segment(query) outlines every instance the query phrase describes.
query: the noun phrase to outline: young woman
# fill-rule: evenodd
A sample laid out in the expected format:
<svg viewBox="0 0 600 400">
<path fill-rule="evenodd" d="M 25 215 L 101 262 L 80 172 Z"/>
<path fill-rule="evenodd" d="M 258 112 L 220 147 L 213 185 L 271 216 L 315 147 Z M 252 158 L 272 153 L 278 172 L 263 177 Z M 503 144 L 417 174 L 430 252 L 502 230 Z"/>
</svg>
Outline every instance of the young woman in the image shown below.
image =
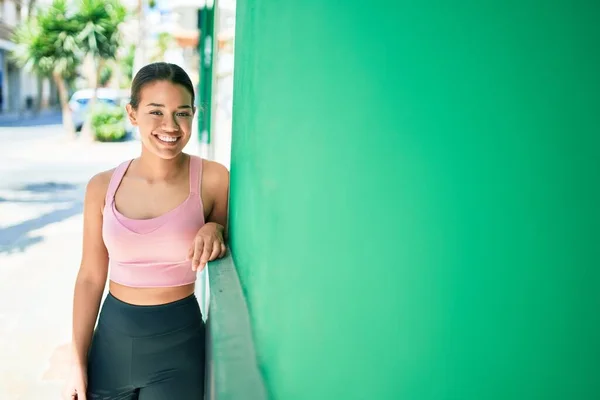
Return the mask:
<svg viewBox="0 0 600 400">
<path fill-rule="evenodd" d="M 156 63 L 143 67 L 134 78 L 127 113 L 133 125 L 139 128 L 142 146 L 139 158 L 125 161 L 114 169 L 97 174 L 87 184 L 84 207 L 83 255 L 75 286 L 73 314 L 73 370 L 65 398 L 91 399 L 190 400 L 202 399 L 204 390 L 204 324 L 194 291 L 195 276 L 208 262 L 224 255 L 228 205 L 229 173 L 223 166 L 182 152 L 192 133 L 192 123 L 195 112 L 193 85 L 184 70 L 174 64 Z M 94 330 L 108 273 L 109 290 Z"/>
</svg>

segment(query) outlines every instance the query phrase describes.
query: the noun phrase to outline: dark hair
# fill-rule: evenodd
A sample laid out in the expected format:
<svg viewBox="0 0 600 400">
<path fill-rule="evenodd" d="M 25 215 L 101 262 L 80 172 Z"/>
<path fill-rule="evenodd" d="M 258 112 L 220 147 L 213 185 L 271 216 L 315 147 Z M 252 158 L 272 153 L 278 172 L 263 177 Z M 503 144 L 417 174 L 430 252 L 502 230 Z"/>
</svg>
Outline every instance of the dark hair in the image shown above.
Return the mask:
<svg viewBox="0 0 600 400">
<path fill-rule="evenodd" d="M 146 65 L 138 71 L 133 80 L 131 89 L 130 104 L 136 110 L 140 101 L 140 92 L 145 85 L 156 81 L 167 81 L 184 86 L 189 92 L 192 98 L 192 106 L 194 106 L 194 87 L 187 73 L 178 65 L 164 62 L 157 62 Z"/>
</svg>

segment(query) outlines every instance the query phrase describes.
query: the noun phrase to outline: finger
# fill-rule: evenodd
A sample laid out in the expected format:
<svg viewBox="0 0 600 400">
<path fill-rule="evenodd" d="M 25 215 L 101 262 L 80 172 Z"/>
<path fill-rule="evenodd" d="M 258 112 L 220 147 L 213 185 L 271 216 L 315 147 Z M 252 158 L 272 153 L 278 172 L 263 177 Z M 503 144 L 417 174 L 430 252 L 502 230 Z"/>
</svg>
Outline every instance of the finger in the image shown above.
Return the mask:
<svg viewBox="0 0 600 400">
<path fill-rule="evenodd" d="M 188 260 L 192 260 L 194 254 L 195 246 L 195 241 L 190 248 L 189 247 L 187 258 Z"/>
<path fill-rule="evenodd" d="M 209 241 L 210 240 L 205 240 L 204 243 L 204 247 L 201 258 L 200 259 L 200 269 L 204 268 L 204 267 L 209 260 L 213 250 L 213 242 Z"/>
<path fill-rule="evenodd" d="M 198 267 L 200 264 L 200 260 L 204 247 L 204 239 L 200 237 L 198 237 L 195 242 L 193 258 L 192 259 L 192 270 L 196 271 Z"/>
<path fill-rule="evenodd" d="M 227 248 L 225 244 L 223 243 L 222 242 L 220 246 L 221 248 L 221 252 L 220 250 L 219 258 L 221 258 L 225 256 L 227 252 Z"/>
<path fill-rule="evenodd" d="M 82 388 L 78 390 L 77 391 L 76 399 L 79 400 L 85 400 L 87 399 L 86 395 L 86 391 L 85 388 Z"/>
<path fill-rule="evenodd" d="M 221 246 L 219 242 L 214 242 L 216 243 L 213 243 L 212 253 L 211 253 L 209 261 L 211 261 L 216 260 L 219 256 L 221 252 Z"/>
</svg>

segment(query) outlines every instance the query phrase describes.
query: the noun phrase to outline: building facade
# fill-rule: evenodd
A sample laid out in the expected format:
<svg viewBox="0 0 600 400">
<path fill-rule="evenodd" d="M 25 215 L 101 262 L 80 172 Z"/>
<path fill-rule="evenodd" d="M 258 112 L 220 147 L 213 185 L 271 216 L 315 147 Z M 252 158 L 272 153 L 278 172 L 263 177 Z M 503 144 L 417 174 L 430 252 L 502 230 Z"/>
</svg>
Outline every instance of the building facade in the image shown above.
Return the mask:
<svg viewBox="0 0 600 400">
<path fill-rule="evenodd" d="M 0 0 L 0 113 L 21 113 L 28 110 L 33 110 L 39 102 L 41 108 L 51 107 L 57 104 L 57 93 L 54 83 L 47 79 L 38 82 L 38 77 L 32 73 L 22 69 L 12 60 L 10 55 L 15 46 L 12 40 L 12 36 L 17 25 L 28 18 L 28 2 L 20 0 Z"/>
</svg>

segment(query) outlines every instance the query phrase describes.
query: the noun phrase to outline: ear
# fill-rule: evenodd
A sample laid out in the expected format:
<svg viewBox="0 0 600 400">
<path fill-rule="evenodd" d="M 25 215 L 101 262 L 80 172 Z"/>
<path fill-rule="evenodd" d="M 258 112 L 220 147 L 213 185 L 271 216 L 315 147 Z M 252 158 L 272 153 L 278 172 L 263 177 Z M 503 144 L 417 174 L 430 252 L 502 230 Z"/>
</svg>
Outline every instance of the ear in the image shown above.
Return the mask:
<svg viewBox="0 0 600 400">
<path fill-rule="evenodd" d="M 132 104 L 127 104 L 126 106 L 126 110 L 128 117 L 130 121 L 133 126 L 137 126 L 138 125 L 137 120 L 137 111 L 130 105 Z"/>
</svg>

